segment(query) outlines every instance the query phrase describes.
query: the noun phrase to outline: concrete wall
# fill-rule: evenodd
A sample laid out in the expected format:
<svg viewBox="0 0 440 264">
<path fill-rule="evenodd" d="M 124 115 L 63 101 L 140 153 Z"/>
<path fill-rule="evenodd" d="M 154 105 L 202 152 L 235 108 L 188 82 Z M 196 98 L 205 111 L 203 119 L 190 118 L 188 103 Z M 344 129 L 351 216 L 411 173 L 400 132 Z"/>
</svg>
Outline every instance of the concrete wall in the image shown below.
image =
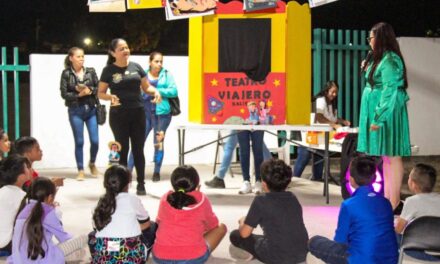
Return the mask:
<svg viewBox="0 0 440 264">
<path fill-rule="evenodd" d="M 440 39 L 426 38 L 399 38 L 400 45 L 407 68 L 408 80 L 409 84 L 408 91 L 410 98 L 408 107 L 410 123 L 411 143 L 420 147 L 420 152 L 416 155 L 440 155 L 440 140 L 438 139 L 440 134 L 440 75 L 439 71 L 440 65 Z"/>
<path fill-rule="evenodd" d="M 59 86 L 61 72 L 65 55 L 54 55 L 34 54 L 30 56 L 31 74 L 30 86 L 31 92 L 31 135 L 38 139 L 44 152 L 43 161 L 35 164 L 36 167 L 53 168 L 76 167 L 74 155 L 74 142 L 68 119 L 67 109 L 60 95 Z M 399 40 L 407 67 L 409 84 L 408 92 L 411 98 L 408 106 L 411 132 L 411 143 L 420 146 L 419 155 L 440 155 L 440 141 L 437 137 L 440 133 L 440 75 L 438 71 L 440 64 L 440 39 L 412 38 L 400 38 Z M 164 65 L 174 76 L 178 85 L 182 114 L 174 118 L 167 133 L 164 164 L 178 164 L 178 154 L 177 133 L 173 127 L 177 124 L 187 123 L 188 117 L 188 100 L 187 95 L 188 87 L 188 58 L 165 56 Z M 97 164 L 104 167 L 107 163 L 108 150 L 107 144 L 113 137 L 108 122 L 103 126 L 99 126 L 100 140 L 100 150 L 98 154 Z M 208 164 L 214 161 L 215 145 L 211 145 L 186 156 L 186 164 Z M 186 149 L 191 149 L 199 144 L 215 139 L 217 135 L 217 131 L 187 131 Z M 86 66 L 95 68 L 99 77 L 106 61 L 106 55 L 86 55 Z M 146 142 L 145 150 L 147 165 L 151 165 L 153 149 L 152 136 Z M 148 56 L 132 56 L 131 59 L 146 68 L 148 64 Z M 84 163 L 87 164 L 89 157 L 88 151 L 89 147 L 88 135 L 85 131 Z M 269 147 L 276 147 L 276 138 L 266 134 L 265 140 Z"/>
<path fill-rule="evenodd" d="M 30 58 L 31 72 L 30 91 L 31 117 L 31 135 L 38 139 L 43 150 L 43 161 L 35 163 L 35 168 L 76 168 L 74 153 L 74 144 L 72 132 L 68 119 L 67 107 L 63 106 L 65 101 L 61 98 L 59 86 L 65 55 L 32 54 Z M 177 124 L 187 123 L 188 117 L 188 57 L 164 56 L 164 65 L 174 76 L 178 87 L 182 113 L 178 116 L 173 118 L 167 133 L 165 144 L 165 153 L 164 164 L 178 164 L 178 143 L 177 132 L 173 127 Z M 109 126 L 108 119 L 105 125 L 99 127 L 100 147 L 97 160 L 98 166 L 107 166 L 109 151 L 106 144 L 114 138 Z M 186 164 L 213 164 L 215 152 L 215 143 L 185 156 Z M 186 151 L 199 145 L 217 139 L 217 131 L 194 131 L 186 132 Z M 85 55 L 85 66 L 95 68 L 99 77 L 107 59 L 107 55 Z M 145 147 L 146 165 L 152 165 L 153 155 L 153 147 L 152 136 L 148 137 Z M 131 60 L 140 64 L 143 68 L 147 68 L 148 62 L 148 56 L 131 56 Z M 86 127 L 85 129 L 84 162 L 85 166 L 89 160 L 89 142 Z M 266 135 L 265 140 L 269 147 L 276 147 L 276 137 Z"/>
</svg>

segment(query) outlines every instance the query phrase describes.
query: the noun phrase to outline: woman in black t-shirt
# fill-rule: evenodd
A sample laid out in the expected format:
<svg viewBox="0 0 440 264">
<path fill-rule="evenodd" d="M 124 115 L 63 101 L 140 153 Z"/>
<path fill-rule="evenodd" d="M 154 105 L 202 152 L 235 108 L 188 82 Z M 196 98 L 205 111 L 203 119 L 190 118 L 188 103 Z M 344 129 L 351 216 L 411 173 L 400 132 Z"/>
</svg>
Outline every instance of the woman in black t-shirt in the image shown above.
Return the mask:
<svg viewBox="0 0 440 264">
<path fill-rule="evenodd" d="M 144 147 L 146 121 L 140 87 L 146 93 L 154 96 L 152 103 L 160 103 L 161 97 L 157 89 L 148 83 L 145 72 L 139 64 L 129 61 L 130 51 L 125 39 L 113 39 L 110 44 L 107 65 L 102 72 L 98 88 L 98 95 L 100 99 L 111 101 L 110 114 L 110 119 L 109 121 L 115 140 L 121 144 L 122 148 L 120 152 L 120 164 L 127 167 L 127 156 L 129 147 L 131 142 L 137 176 L 137 195 L 146 195 L 144 183 L 145 175 L 145 159 L 143 151 Z M 107 94 L 107 88 L 110 88 L 111 94 Z"/>
</svg>

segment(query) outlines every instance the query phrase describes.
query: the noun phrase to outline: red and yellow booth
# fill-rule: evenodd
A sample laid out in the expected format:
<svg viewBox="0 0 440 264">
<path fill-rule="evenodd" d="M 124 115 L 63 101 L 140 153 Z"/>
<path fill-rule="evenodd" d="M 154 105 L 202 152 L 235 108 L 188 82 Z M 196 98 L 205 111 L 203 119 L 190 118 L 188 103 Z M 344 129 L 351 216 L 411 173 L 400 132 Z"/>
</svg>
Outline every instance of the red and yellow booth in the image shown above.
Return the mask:
<svg viewBox="0 0 440 264">
<path fill-rule="evenodd" d="M 199 123 L 222 124 L 232 117 L 246 119 L 249 115 L 247 104 L 254 101 L 257 106 L 266 107 L 271 124 L 309 124 L 311 104 L 311 17 L 308 5 L 300 5 L 293 0 L 286 5 L 283 1 L 277 1 L 277 8 L 247 13 L 243 9 L 243 3 L 238 1 L 232 1 L 226 4 L 218 3 L 216 15 L 191 18 L 189 24 L 189 121 Z"/>
</svg>

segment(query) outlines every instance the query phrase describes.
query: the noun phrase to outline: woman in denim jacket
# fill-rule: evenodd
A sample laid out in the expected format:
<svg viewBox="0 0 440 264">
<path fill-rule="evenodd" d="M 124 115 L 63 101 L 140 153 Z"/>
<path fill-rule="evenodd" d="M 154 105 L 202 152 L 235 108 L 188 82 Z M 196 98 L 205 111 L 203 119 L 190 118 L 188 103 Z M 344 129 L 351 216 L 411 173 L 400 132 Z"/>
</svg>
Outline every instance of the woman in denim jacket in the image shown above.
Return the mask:
<svg viewBox="0 0 440 264">
<path fill-rule="evenodd" d="M 163 59 L 163 54 L 156 51 L 150 54 L 149 61 L 149 68 L 147 71 L 147 77 L 150 84 L 157 88 L 162 97 L 162 102 L 158 104 L 150 103 L 153 97 L 143 93 L 144 105 L 146 116 L 146 134 L 145 139 L 147 138 L 151 130 L 153 129 L 154 135 L 154 161 L 155 165 L 152 180 L 155 181 L 160 181 L 160 171 L 164 155 L 164 143 L 165 133 L 171 121 L 172 116 L 170 110 L 169 98 L 174 98 L 178 96 L 177 88 L 173 77 L 167 70 L 162 67 Z M 133 160 L 131 152 L 130 155 L 128 166 L 131 170 L 133 167 Z"/>
<path fill-rule="evenodd" d="M 94 68 L 88 68 L 84 67 L 84 53 L 83 49 L 76 47 L 72 47 L 68 52 L 64 62 L 65 68 L 62 73 L 60 87 L 62 97 L 65 101 L 65 104 L 68 108 L 69 121 L 72 129 L 75 143 L 75 155 L 78 171 L 77 180 L 84 180 L 85 175 L 84 172 L 83 155 L 84 135 L 83 131 L 85 122 L 87 128 L 90 140 L 90 159 L 89 166 L 91 175 L 96 177 L 99 173 L 95 165 L 95 162 L 99 146 L 98 127 L 96 116 L 96 95 L 98 83 L 98 79 Z"/>
</svg>

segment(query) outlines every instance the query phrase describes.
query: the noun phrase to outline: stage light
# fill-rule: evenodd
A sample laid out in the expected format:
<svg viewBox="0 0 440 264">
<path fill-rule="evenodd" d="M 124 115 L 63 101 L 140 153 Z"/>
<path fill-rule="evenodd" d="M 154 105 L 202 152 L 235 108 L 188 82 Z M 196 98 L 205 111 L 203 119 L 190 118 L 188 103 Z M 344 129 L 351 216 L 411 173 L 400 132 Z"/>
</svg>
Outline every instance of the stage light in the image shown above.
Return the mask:
<svg viewBox="0 0 440 264">
<path fill-rule="evenodd" d="M 383 193 L 383 178 L 379 170 L 377 168 L 376 170 L 376 177 L 372 184 L 372 186 L 375 192 L 379 193 Z M 350 179 L 350 169 L 348 168 L 345 175 L 346 181 L 345 187 L 351 196 L 355 190 L 350 184 L 349 177 Z"/>
</svg>

